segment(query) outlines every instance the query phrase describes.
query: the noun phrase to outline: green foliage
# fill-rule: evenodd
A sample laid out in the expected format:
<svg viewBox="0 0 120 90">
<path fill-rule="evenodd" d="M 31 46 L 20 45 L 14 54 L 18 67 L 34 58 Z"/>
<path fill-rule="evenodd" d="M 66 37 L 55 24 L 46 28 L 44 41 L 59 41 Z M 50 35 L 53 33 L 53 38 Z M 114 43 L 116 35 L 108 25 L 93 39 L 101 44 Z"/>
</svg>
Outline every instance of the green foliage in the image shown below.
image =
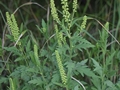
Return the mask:
<svg viewBox="0 0 120 90">
<path fill-rule="evenodd" d="M 120 52 L 118 47 L 115 42 L 114 46 L 110 41 L 114 41 L 110 29 L 111 23 L 107 22 L 103 26 L 96 18 L 88 17 L 90 15 L 85 15 L 81 17 L 77 17 L 78 12 L 77 11 L 77 7 L 79 7 L 77 0 L 73 0 L 71 8 L 70 1 L 66 0 L 61 0 L 62 7 L 56 7 L 57 5 L 55 0 L 50 0 L 51 15 L 47 16 L 47 20 L 42 18 L 40 23 L 32 23 L 32 25 L 27 25 L 32 27 L 29 29 L 26 24 L 31 21 L 25 22 L 23 18 L 28 18 L 28 16 L 24 17 L 22 15 L 22 23 L 20 29 L 18 28 L 19 24 L 16 20 L 14 14 L 10 14 L 6 11 L 6 20 L 11 32 L 11 34 L 7 33 L 5 41 L 6 40 L 7 44 L 2 45 L 2 39 L 0 39 L 1 44 L 0 49 L 1 53 L 0 54 L 1 58 L 0 59 L 0 67 L 3 67 L 0 70 L 1 75 L 0 78 L 0 89 L 6 88 L 6 90 L 119 90 L 120 88 L 119 74 Z M 87 30 L 92 30 L 90 26 L 94 26 L 93 20 L 95 20 L 95 25 L 100 25 L 97 29 L 97 35 L 91 34 L 91 32 L 96 34 L 96 31 L 92 32 Z M 88 4 L 91 0 L 88 0 L 84 10 L 85 13 Z M 32 11 L 31 12 L 37 22 L 36 17 Z M 23 5 L 33 4 L 30 2 Z M 33 30 L 32 26 L 36 26 Z M 24 14 L 22 11 L 20 15 Z M 57 9 L 60 8 L 61 12 Z M 22 7 L 21 5 L 18 9 Z M 21 20 L 18 16 L 17 18 Z M 49 8 L 48 13 L 49 15 Z M 38 4 L 39 3 L 33 3 Z"/>
</svg>

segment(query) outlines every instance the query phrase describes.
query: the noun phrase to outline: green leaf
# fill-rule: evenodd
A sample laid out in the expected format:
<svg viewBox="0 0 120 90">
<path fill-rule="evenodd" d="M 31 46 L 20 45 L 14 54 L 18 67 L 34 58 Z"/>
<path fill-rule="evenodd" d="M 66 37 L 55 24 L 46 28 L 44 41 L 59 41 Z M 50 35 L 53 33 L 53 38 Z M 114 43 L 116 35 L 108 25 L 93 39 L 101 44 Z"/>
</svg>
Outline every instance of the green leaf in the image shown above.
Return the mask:
<svg viewBox="0 0 120 90">
<path fill-rule="evenodd" d="M 106 86 L 107 84 L 108 89 L 105 90 L 118 90 L 113 83 L 109 80 L 108 80 L 106 81 L 105 82 Z"/>
<path fill-rule="evenodd" d="M 38 85 L 40 85 L 40 87 L 43 83 L 42 79 L 40 78 L 36 78 L 31 80 L 27 83 Z"/>
<path fill-rule="evenodd" d="M 75 67 L 75 63 L 71 61 L 67 62 L 64 64 L 68 66 L 66 66 L 68 69 L 68 75 L 71 76 L 72 72 L 72 71 Z"/>
<path fill-rule="evenodd" d="M 19 55 L 20 57 L 21 53 L 20 52 L 16 47 L 12 46 L 13 47 L 4 47 L 4 49 L 11 52 L 15 55 Z"/>
<path fill-rule="evenodd" d="M 75 68 L 82 76 L 86 75 L 90 77 L 96 77 L 96 76 L 93 71 L 89 70 L 91 69 L 89 68 L 85 65 L 80 65 L 80 63 L 78 63 Z"/>
<path fill-rule="evenodd" d="M 120 79 L 116 84 L 117 88 L 120 90 Z"/>
<path fill-rule="evenodd" d="M 34 52 L 32 51 L 30 51 L 29 54 L 30 57 L 32 62 L 35 64 L 36 64 L 36 61 L 34 57 Z"/>
<path fill-rule="evenodd" d="M 102 72 L 103 72 L 102 68 L 97 61 L 96 61 L 92 58 L 91 58 L 93 62 L 95 68 L 94 71 L 96 72 L 101 76 L 102 76 Z"/>
<path fill-rule="evenodd" d="M 61 83 L 53 82 L 54 84 L 60 86 L 60 87 L 64 87 L 65 86 Z"/>
<path fill-rule="evenodd" d="M 113 52 L 107 57 L 106 62 L 106 66 L 110 65 L 113 60 L 114 56 L 116 55 L 116 51 Z"/>
<path fill-rule="evenodd" d="M 91 90 L 99 90 L 94 87 L 92 87 Z"/>
<path fill-rule="evenodd" d="M 46 24 L 44 20 L 42 18 L 42 27 L 45 28 L 46 28 L 47 25 Z"/>
<path fill-rule="evenodd" d="M 19 57 L 17 58 L 13 61 L 17 62 L 25 59 L 23 57 Z"/>
<path fill-rule="evenodd" d="M 101 90 L 101 82 L 99 78 L 93 77 L 91 80 L 94 85 L 96 88 L 96 89 L 95 88 L 91 90 L 100 90 Z"/>
<path fill-rule="evenodd" d="M 79 90 L 78 86 L 77 84 L 74 88 L 74 90 Z"/>
<path fill-rule="evenodd" d="M 20 78 L 21 79 L 27 81 L 30 79 L 30 73 L 29 73 L 25 70 L 28 68 L 30 68 L 22 65 L 18 67 L 9 75 L 12 77 Z"/>
<path fill-rule="evenodd" d="M 55 82 L 59 82 L 60 78 L 59 72 L 55 71 L 53 72 L 54 74 L 52 76 L 52 82 L 55 83 Z"/>
<path fill-rule="evenodd" d="M 81 65 L 85 65 L 87 63 L 88 59 L 84 59 L 86 60 L 82 60 L 79 64 Z"/>
<path fill-rule="evenodd" d="M 32 73 L 39 73 L 37 69 L 33 67 L 31 68 L 27 68 L 26 71 Z"/>
<path fill-rule="evenodd" d="M 30 40 L 29 40 L 26 46 L 26 52 L 32 51 L 31 50 L 31 45 Z"/>
<path fill-rule="evenodd" d="M 42 29 L 37 25 L 36 26 L 41 33 L 43 33 Z"/>
<path fill-rule="evenodd" d="M 8 78 L 1 76 L 0 77 L 0 84 L 5 83 L 7 83 Z"/>
<path fill-rule="evenodd" d="M 80 49 L 78 50 L 82 51 L 82 49 L 86 49 L 92 47 L 94 47 L 94 45 L 93 45 L 88 41 L 87 40 L 82 38 L 81 36 L 75 35 L 71 38 L 71 43 L 74 49 Z"/>
<path fill-rule="evenodd" d="M 37 24 L 36 26 L 40 32 L 44 34 L 45 32 L 46 34 L 47 29 L 47 25 L 43 19 L 42 20 L 42 28 L 40 28 Z"/>
<path fill-rule="evenodd" d="M 44 49 L 41 49 L 40 55 L 41 57 L 46 56 L 48 55 L 48 51 Z"/>
<path fill-rule="evenodd" d="M 97 76 L 93 73 L 94 72 L 89 69 L 91 68 L 87 68 L 83 66 L 81 69 L 82 70 L 79 70 L 81 74 L 81 71 L 83 71 L 84 74 L 90 77 L 95 77 Z"/>
</svg>

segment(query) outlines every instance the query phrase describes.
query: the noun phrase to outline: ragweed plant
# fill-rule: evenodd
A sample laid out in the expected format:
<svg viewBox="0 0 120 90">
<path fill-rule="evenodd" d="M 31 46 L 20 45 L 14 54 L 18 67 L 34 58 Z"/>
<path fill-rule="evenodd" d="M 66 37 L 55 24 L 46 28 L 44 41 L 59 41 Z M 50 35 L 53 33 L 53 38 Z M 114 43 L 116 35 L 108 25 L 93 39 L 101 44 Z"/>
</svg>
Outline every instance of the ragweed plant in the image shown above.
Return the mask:
<svg viewBox="0 0 120 90">
<path fill-rule="evenodd" d="M 59 69 L 60 74 L 61 76 L 62 82 L 65 86 L 67 82 L 67 77 L 63 67 L 61 58 L 58 51 L 56 49 L 55 52 L 57 62 Z"/>
<path fill-rule="evenodd" d="M 10 15 L 7 11 L 6 14 L 7 22 L 9 26 L 15 41 L 16 43 L 18 40 L 20 35 L 18 26 L 15 18 L 13 14 Z M 18 42 L 17 45 L 21 45 L 21 42 Z"/>
<path fill-rule="evenodd" d="M 109 35 L 105 30 L 110 28 L 109 27 L 109 23 L 106 23 L 103 29 L 100 34 L 100 39 L 101 40 L 97 41 L 97 38 L 95 43 L 98 42 L 99 47 L 98 45 L 97 49 L 93 50 L 91 50 L 95 47 L 87 40 L 85 36 L 81 35 L 81 32 L 85 32 L 87 35 L 92 36 L 90 32 L 85 31 L 85 29 L 87 25 L 87 19 L 91 18 L 86 16 L 80 17 L 81 18 L 74 17 L 75 13 L 77 10 L 77 0 L 71 0 L 71 1 L 67 0 L 60 0 L 62 5 L 62 10 L 60 14 L 59 13 L 54 2 L 56 0 L 50 0 L 51 14 L 55 23 L 50 19 L 51 21 L 46 23 L 43 19 L 41 23 L 42 27 L 40 29 L 38 25 L 37 26 L 40 31 L 41 32 L 39 34 L 34 32 L 34 34 L 33 35 L 32 28 L 29 28 L 32 30 L 27 30 L 27 32 L 23 39 L 21 39 L 21 45 L 22 51 L 20 51 L 15 47 L 6 48 L 4 49 L 14 53 L 10 55 L 10 58 L 5 62 L 9 61 L 8 62 L 5 66 L 5 67 L 9 66 L 3 70 L 9 70 L 10 75 L 7 74 L 9 78 L 6 81 L 9 79 L 9 87 L 8 85 L 7 87 L 8 83 L 6 84 L 7 88 L 10 87 L 9 89 L 12 90 L 65 90 L 63 89 L 70 90 L 106 90 L 120 90 L 120 89 L 115 89 L 115 86 L 113 82 L 112 84 L 110 79 L 114 79 L 115 80 L 120 77 L 116 73 L 116 78 L 114 78 L 113 74 L 117 72 L 114 70 L 119 68 L 119 64 L 120 58 L 119 56 L 120 52 L 117 55 L 117 52 L 120 50 L 113 52 L 115 53 L 109 51 L 108 43 Z M 7 21 L 8 24 L 12 33 L 13 38 L 12 38 L 15 42 L 19 41 L 19 36 L 21 36 L 19 32 L 19 28 L 18 27 L 15 18 L 13 14 L 6 13 Z M 113 63 L 113 61 L 117 61 L 115 59 L 116 57 L 116 53 L 119 61 Z M 72 1 L 74 1 L 73 2 L 69 8 L 68 4 Z M 1 81 L 3 82 L 4 78 L 0 80 L 0 86 L 2 86 Z M 33 2 L 30 2 L 26 4 L 30 4 Z M 119 85 L 120 87 L 120 83 L 116 83 Z M 71 8 L 72 8 L 72 10 L 68 10 Z M 54 30 L 52 30 L 54 25 Z M 90 38 L 89 41 L 90 40 L 94 43 Z M 61 17 L 58 16 L 61 15 Z M 80 22 L 78 21 L 81 20 Z M 36 37 L 33 36 L 35 35 Z M 116 66 L 117 63 L 117 68 Z"/>
</svg>

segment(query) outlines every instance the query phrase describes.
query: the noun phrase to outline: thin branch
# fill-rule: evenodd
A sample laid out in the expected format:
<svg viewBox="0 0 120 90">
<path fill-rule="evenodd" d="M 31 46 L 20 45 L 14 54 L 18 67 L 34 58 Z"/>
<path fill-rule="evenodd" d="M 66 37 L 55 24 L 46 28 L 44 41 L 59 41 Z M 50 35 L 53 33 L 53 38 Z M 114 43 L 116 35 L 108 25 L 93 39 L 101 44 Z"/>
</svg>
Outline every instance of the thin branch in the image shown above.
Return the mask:
<svg viewBox="0 0 120 90">
<path fill-rule="evenodd" d="M 25 3 L 18 7 L 13 13 L 14 15 L 21 7 L 34 4 L 37 5 L 43 9 L 46 10 L 46 8 L 45 8 L 41 5 L 36 2 L 29 2 Z"/>
<path fill-rule="evenodd" d="M 80 84 L 84 90 L 86 90 L 84 86 L 80 81 L 75 78 L 71 76 L 71 78 Z"/>
</svg>

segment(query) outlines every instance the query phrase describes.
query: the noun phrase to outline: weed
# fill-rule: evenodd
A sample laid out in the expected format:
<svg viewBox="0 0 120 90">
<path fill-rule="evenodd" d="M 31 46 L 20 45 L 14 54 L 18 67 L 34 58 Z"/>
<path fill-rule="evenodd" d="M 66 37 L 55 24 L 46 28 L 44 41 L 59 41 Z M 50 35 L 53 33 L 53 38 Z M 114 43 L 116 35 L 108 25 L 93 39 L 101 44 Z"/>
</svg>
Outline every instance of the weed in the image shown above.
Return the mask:
<svg viewBox="0 0 120 90">
<path fill-rule="evenodd" d="M 50 4 L 51 14 L 49 17 L 51 21 L 43 19 L 43 17 L 41 21 L 41 26 L 38 24 L 32 24 L 36 26 L 33 31 L 33 28 L 29 29 L 25 24 L 23 18 L 23 25 L 22 23 L 19 29 L 18 18 L 19 17 L 15 18 L 15 13 L 19 12 L 19 9 L 26 5 L 30 5 L 34 4 L 39 6 L 46 10 L 46 9 L 39 4 L 35 2 L 30 2 L 23 4 L 16 9 L 12 15 L 7 12 L 6 11 L 7 29 L 10 33 L 5 33 L 8 34 L 4 37 L 8 38 L 3 40 L 9 40 L 8 44 L 4 43 L 0 48 L 0 56 L 2 56 L 0 65 L 3 69 L 0 69 L 1 73 L 0 80 L 0 89 L 2 90 L 5 86 L 7 90 L 64 90 L 120 90 L 119 73 L 119 66 L 120 60 L 119 53 L 120 55 L 119 48 L 119 41 L 117 40 L 118 34 L 117 36 L 118 30 L 115 34 L 110 32 L 110 22 L 107 22 L 103 25 L 100 21 L 95 18 L 88 16 L 90 15 L 85 15 L 81 17 L 76 17 L 78 4 L 77 0 L 73 0 L 72 7 L 72 13 L 69 6 L 69 0 L 61 0 L 61 5 L 62 10 L 60 11 L 56 8 L 55 0 L 50 0 Z M 99 35 L 95 38 L 91 32 L 87 31 L 87 28 L 91 30 L 89 26 L 93 24 L 94 21 L 98 25 L 99 25 L 97 34 Z M 90 0 L 88 0 L 83 12 L 84 14 L 87 10 Z M 2 39 L 0 39 L 0 43 L 2 43 Z M 117 43 L 112 44 L 113 41 Z M 36 15 L 33 12 L 32 15 Z M 37 22 L 39 20 L 35 18 Z M 4 7 L 8 9 L 5 5 Z M 110 2 L 105 1 L 108 3 Z M 97 3 L 97 1 L 94 2 Z M 49 13 L 49 8 L 48 11 Z M 22 15 L 22 10 L 21 13 Z"/>
</svg>

